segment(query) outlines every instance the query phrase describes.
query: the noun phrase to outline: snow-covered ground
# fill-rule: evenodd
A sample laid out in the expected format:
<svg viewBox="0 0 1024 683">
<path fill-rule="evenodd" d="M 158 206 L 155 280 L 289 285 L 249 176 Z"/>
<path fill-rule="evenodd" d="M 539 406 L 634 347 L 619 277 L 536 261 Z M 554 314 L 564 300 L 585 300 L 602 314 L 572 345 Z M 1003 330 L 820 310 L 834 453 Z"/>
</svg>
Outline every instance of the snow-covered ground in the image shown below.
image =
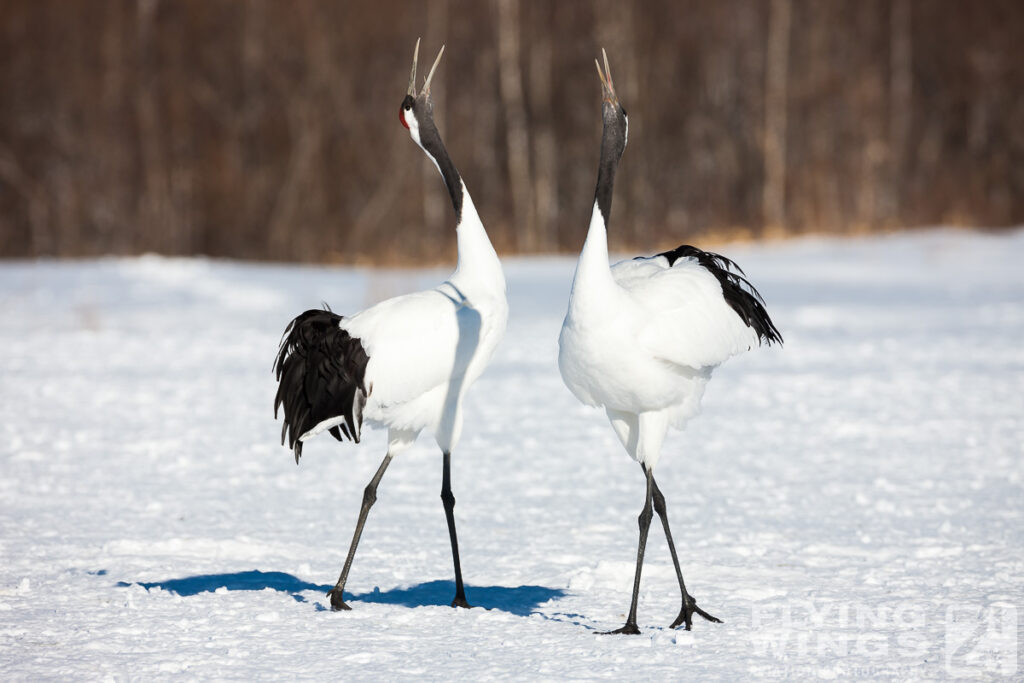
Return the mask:
<svg viewBox="0 0 1024 683">
<path fill-rule="evenodd" d="M 322 437 L 308 444 L 300 467 L 279 443 L 280 423 L 273 420 L 271 363 L 284 326 L 294 314 L 325 301 L 340 313 L 443 280 L 446 270 L 406 271 L 278 266 L 157 258 L 0 264 L 0 678 L 445 680 L 630 678 L 912 678 L 1021 676 L 1024 563 L 1024 232 L 996 235 L 940 230 L 887 237 L 726 246 L 764 295 L 787 345 L 735 358 L 715 372 L 700 415 L 685 432 L 670 434 L 658 472 L 691 593 L 725 624 L 697 621 L 691 633 L 668 630 L 680 602 L 661 527 L 653 524 L 638 613 L 642 636 L 595 636 L 622 623 L 628 606 L 644 486 L 640 469 L 623 453 L 602 413 L 579 405 L 561 383 L 556 366 L 557 338 L 575 262 L 571 258 L 507 259 L 511 314 L 508 333 L 491 367 L 471 392 L 464 438 L 452 460 L 458 528 L 469 601 L 488 609 L 454 610 L 451 559 L 440 494 L 442 458 L 427 435 L 386 472 L 349 580 L 351 612 L 333 614 L 324 595 L 339 573 L 365 487 L 384 452 L 383 435 L 368 432 L 359 447 Z"/>
</svg>

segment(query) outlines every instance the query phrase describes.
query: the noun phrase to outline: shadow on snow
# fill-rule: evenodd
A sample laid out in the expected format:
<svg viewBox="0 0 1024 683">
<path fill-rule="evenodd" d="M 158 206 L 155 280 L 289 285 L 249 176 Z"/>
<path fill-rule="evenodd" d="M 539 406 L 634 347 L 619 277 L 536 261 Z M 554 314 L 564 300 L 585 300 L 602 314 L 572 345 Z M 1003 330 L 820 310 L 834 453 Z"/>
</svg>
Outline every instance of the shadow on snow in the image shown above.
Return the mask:
<svg viewBox="0 0 1024 683">
<path fill-rule="evenodd" d="M 127 587 L 136 583 L 147 589 L 157 588 L 183 596 L 191 596 L 220 589 L 231 591 L 258 591 L 269 589 L 290 593 L 297 601 L 306 602 L 301 592 L 312 591 L 324 594 L 334 586 L 310 583 L 287 573 L 253 570 L 224 574 L 207 574 L 153 582 L 117 582 L 117 587 Z M 474 586 L 467 583 L 466 592 L 471 604 L 488 609 L 494 609 L 525 617 L 534 612 L 539 605 L 565 595 L 566 590 L 533 585 L 513 587 L 493 586 Z M 413 607 L 449 605 L 455 590 L 454 581 L 434 580 L 407 587 L 381 591 L 377 588 L 368 593 L 345 593 L 346 600 Z"/>
</svg>

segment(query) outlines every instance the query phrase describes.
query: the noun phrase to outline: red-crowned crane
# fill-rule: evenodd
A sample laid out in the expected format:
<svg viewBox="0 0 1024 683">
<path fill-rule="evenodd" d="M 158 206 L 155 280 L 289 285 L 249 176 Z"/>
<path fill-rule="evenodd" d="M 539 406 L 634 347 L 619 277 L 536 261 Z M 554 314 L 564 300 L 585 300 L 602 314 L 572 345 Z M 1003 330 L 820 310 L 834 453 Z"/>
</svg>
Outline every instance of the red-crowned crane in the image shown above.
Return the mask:
<svg viewBox="0 0 1024 683">
<path fill-rule="evenodd" d="M 451 487 L 451 454 L 459 440 L 463 424 L 462 402 L 467 389 L 483 372 L 505 332 L 508 312 L 505 281 L 500 262 L 462 179 L 447 152 L 433 120 L 431 81 L 443 53 L 443 46 L 418 96 L 415 91 L 418 40 L 408 90 L 399 110 L 399 120 L 439 170 L 454 206 L 457 229 L 458 264 L 453 274 L 437 288 L 391 298 L 346 318 L 327 310 L 310 310 L 296 317 L 286 328 L 274 367 L 279 384 L 274 410 L 283 407 L 282 444 L 286 439 L 298 463 L 304 441 L 326 430 L 341 442 L 343 435 L 358 444 L 363 423 L 388 430 L 388 446 L 384 459 L 364 491 L 360 512 L 345 564 L 335 587 L 328 594 L 334 610 L 348 610 L 342 595 L 368 512 L 376 500 L 376 490 L 392 458 L 413 444 L 422 429 L 432 433 L 443 454 L 442 499 L 450 537 L 456 585 L 452 606 L 468 607 L 463 583 L 454 515 L 455 500 Z"/>
<path fill-rule="evenodd" d="M 609 633 L 639 634 L 636 617 L 641 572 L 653 507 L 662 521 L 682 595 L 682 609 L 670 628 L 683 624 L 690 631 L 693 612 L 712 622 L 721 622 L 700 608 L 686 589 L 668 522 L 665 500 L 653 476 L 668 427 L 680 428 L 699 411 L 699 403 L 714 368 L 732 356 L 763 343 L 781 343 L 783 339 L 764 309 L 763 300 L 735 263 L 725 257 L 686 245 L 652 256 L 623 261 L 609 267 L 606 225 L 609 219 L 615 173 L 628 139 L 628 118 L 615 93 L 605 53 L 603 74 L 598 63 L 603 95 L 603 131 L 594 205 L 589 229 L 578 263 L 560 339 L 559 368 L 566 385 L 583 404 L 604 408 L 614 430 L 628 453 L 641 465 L 646 478 L 646 498 L 639 519 L 640 532 L 631 605 L 625 626 Z"/>
</svg>

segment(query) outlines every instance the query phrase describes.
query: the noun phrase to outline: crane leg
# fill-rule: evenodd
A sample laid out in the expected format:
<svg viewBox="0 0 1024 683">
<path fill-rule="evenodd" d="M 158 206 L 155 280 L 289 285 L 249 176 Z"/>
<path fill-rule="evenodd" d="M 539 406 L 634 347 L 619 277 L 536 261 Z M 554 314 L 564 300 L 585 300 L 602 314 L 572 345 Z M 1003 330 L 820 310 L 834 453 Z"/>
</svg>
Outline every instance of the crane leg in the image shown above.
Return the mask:
<svg viewBox="0 0 1024 683">
<path fill-rule="evenodd" d="M 327 594 L 330 598 L 333 611 L 349 610 L 352 608 L 344 602 L 343 597 L 344 588 L 369 511 L 376 500 L 376 490 L 392 458 L 392 454 L 389 450 L 371 481 L 364 490 L 363 500 L 354 534 L 344 566 L 336 585 Z"/>
<path fill-rule="evenodd" d="M 636 618 L 641 575 L 646 545 L 650 524 L 653 516 L 652 509 L 653 475 L 650 470 L 645 470 L 647 483 L 646 487 L 645 504 L 638 518 L 639 528 L 639 541 L 631 605 L 626 623 L 620 629 L 602 633 L 606 634 L 640 634 Z"/>
<path fill-rule="evenodd" d="M 450 606 L 455 607 L 471 608 L 466 599 L 462 576 L 454 514 L 455 498 L 451 489 L 451 457 L 449 452 L 443 452 L 443 471 L 441 496 L 447 521 L 453 557 L 456 587 L 456 594 Z"/>
<path fill-rule="evenodd" d="M 681 591 L 682 597 L 682 606 L 679 615 L 669 627 L 673 629 L 684 623 L 687 631 L 691 630 L 693 613 L 697 613 L 706 620 L 717 623 L 722 623 L 720 619 L 713 616 L 698 607 L 692 596 L 687 592 L 669 525 L 666 506 L 664 497 L 650 471 L 644 468 L 650 479 L 653 489 L 653 503 L 654 509 L 661 519 Z"/>
</svg>

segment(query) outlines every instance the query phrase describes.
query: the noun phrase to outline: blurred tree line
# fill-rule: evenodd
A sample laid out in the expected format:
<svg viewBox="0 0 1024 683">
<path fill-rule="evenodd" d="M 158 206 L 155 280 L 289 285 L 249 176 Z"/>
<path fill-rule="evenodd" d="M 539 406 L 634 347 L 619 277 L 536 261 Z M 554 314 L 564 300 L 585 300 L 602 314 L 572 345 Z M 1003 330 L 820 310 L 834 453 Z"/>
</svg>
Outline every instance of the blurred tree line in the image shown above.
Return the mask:
<svg viewBox="0 0 1024 683">
<path fill-rule="evenodd" d="M 262 259 L 347 262 L 451 259 L 454 242 L 452 214 L 440 178 L 397 121 L 415 38 L 423 35 L 422 60 L 429 65 L 442 41 L 448 46 L 433 88 L 438 125 L 500 252 L 577 251 L 590 213 L 600 134 L 600 88 L 592 60 L 607 47 L 617 89 L 630 117 L 630 142 L 619 176 L 611 235 L 613 247 L 650 249 L 708 237 L 856 231 L 929 224 L 1009 225 L 1024 222 L 1024 3 L 1019 0 L 726 0 L 470 1 L 0 0 L 0 256 L 128 254 L 149 251 Z"/>
</svg>

